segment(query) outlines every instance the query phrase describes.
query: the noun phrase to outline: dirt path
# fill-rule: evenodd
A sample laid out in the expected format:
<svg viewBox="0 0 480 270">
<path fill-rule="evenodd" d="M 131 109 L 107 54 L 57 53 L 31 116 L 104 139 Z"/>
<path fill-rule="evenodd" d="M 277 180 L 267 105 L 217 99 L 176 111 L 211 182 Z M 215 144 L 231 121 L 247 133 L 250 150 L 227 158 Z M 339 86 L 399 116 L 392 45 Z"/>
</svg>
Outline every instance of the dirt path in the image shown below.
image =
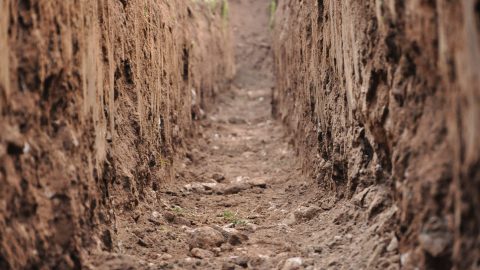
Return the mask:
<svg viewBox="0 0 480 270">
<path fill-rule="evenodd" d="M 140 205 L 135 213 L 117 221 L 116 253 L 95 252 L 90 265 L 92 269 L 335 269 L 369 269 L 380 263 L 384 269 L 397 269 L 399 260 L 395 236 L 380 236 L 395 212 L 395 208 L 383 209 L 384 196 L 381 188 L 369 189 L 350 201 L 338 201 L 327 191 L 320 189 L 315 181 L 302 175 L 289 135 L 281 123 L 271 118 L 271 59 L 268 44 L 268 1 L 231 1 L 232 20 L 237 46 L 238 76 L 232 91 L 226 93 L 218 98 L 217 105 L 199 125 L 197 138 L 188 143 L 189 151 L 186 158 L 178 162 L 176 180 L 160 190 L 155 203 Z"/>
</svg>

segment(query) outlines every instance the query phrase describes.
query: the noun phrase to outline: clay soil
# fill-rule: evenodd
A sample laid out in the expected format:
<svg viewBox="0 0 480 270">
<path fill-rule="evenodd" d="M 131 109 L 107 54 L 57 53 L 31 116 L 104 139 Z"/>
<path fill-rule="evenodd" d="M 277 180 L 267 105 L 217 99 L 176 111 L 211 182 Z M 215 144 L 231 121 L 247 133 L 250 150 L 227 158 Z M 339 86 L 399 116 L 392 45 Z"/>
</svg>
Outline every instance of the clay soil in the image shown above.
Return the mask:
<svg viewBox="0 0 480 270">
<path fill-rule="evenodd" d="M 176 161 L 175 180 L 164 185 L 156 195 L 158 203 L 140 205 L 133 213 L 124 215 L 116 222 L 117 238 L 112 252 L 93 251 L 86 266 L 92 269 L 339 269 L 371 269 L 378 266 L 384 269 L 399 269 L 400 258 L 397 254 L 397 239 L 390 231 L 396 207 L 388 207 L 388 197 L 381 186 L 367 189 L 350 201 L 340 201 L 319 188 L 315 180 L 302 171 L 292 143 L 295 139 L 286 130 L 283 124 L 271 116 L 272 65 L 269 41 L 269 1 L 238 1 L 230 1 L 231 21 L 236 40 L 237 76 L 231 91 L 223 91 L 205 119 L 200 120 L 195 136 L 188 141 L 188 151 L 185 158 Z M 224 237 L 215 241 L 217 232 Z"/>
</svg>

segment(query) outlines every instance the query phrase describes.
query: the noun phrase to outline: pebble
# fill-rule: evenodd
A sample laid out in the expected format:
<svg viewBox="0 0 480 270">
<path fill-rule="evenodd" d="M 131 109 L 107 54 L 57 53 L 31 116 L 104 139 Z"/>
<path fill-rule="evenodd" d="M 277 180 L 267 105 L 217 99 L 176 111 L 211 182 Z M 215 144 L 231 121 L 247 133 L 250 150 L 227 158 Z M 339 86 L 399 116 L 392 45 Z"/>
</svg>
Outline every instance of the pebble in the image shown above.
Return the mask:
<svg viewBox="0 0 480 270">
<path fill-rule="evenodd" d="M 190 232 L 189 245 L 191 249 L 196 248 L 200 248 L 207 249 L 211 248 L 218 247 L 227 240 L 226 239 L 221 232 L 211 227 L 205 226 L 196 229 Z"/>
<path fill-rule="evenodd" d="M 232 228 L 228 228 L 224 230 L 226 230 L 228 234 L 228 243 L 230 243 L 232 245 L 238 245 L 242 243 L 243 242 L 248 241 L 248 236 L 242 233 L 235 229 Z"/>
<path fill-rule="evenodd" d="M 394 235 L 386 249 L 389 253 L 390 252 L 394 251 L 398 249 L 398 241 L 396 237 Z"/>
<path fill-rule="evenodd" d="M 212 177 L 215 181 L 220 183 L 224 181 L 226 179 L 224 175 L 223 174 L 215 173 L 212 176 Z"/>
<path fill-rule="evenodd" d="M 447 248 L 447 247 L 451 245 L 451 238 L 449 234 L 445 232 L 435 232 L 433 233 L 421 233 L 418 238 L 420 243 L 421 247 L 431 255 L 434 257 L 436 257 L 442 254 Z"/>
<path fill-rule="evenodd" d="M 235 264 L 245 268 L 248 267 L 249 258 L 244 256 L 232 256 L 231 258 L 230 256 L 230 261 Z"/>
<path fill-rule="evenodd" d="M 294 216 L 296 221 L 307 221 L 313 219 L 321 210 L 321 208 L 317 206 L 314 206 L 304 207 L 303 206 L 294 211 Z"/>
<path fill-rule="evenodd" d="M 159 257 L 163 260 L 169 260 L 173 258 L 174 257 L 170 254 L 166 253 L 162 255 Z"/>
<path fill-rule="evenodd" d="M 283 266 L 282 270 L 294 270 L 301 269 L 302 267 L 303 261 L 301 257 L 294 257 L 286 260 Z"/>
<path fill-rule="evenodd" d="M 228 122 L 231 124 L 246 124 L 246 120 L 242 118 L 234 116 L 228 119 Z"/>
<path fill-rule="evenodd" d="M 222 228 L 217 226 L 213 227 L 222 234 L 229 244 L 234 245 L 238 245 L 242 243 L 243 242 L 248 241 L 248 236 L 233 228 L 224 227 Z"/>
<path fill-rule="evenodd" d="M 248 223 L 244 226 L 247 231 L 251 232 L 255 232 L 258 228 L 258 226 L 252 223 Z"/>
<path fill-rule="evenodd" d="M 199 183 L 192 183 L 184 186 L 183 189 L 188 192 L 204 193 L 205 192 L 205 188 L 203 184 Z"/>
<path fill-rule="evenodd" d="M 226 195 L 236 194 L 241 192 L 242 191 L 247 189 L 251 187 L 246 183 L 234 183 L 234 184 L 227 186 L 220 192 Z"/>
<path fill-rule="evenodd" d="M 200 259 L 210 258 L 214 257 L 214 253 L 208 250 L 203 249 L 199 248 L 194 248 L 190 251 L 192 255 L 193 256 Z"/>
<path fill-rule="evenodd" d="M 248 181 L 248 182 L 251 186 L 256 187 L 263 188 L 267 188 L 267 184 L 265 179 L 261 178 L 255 178 Z"/>
</svg>

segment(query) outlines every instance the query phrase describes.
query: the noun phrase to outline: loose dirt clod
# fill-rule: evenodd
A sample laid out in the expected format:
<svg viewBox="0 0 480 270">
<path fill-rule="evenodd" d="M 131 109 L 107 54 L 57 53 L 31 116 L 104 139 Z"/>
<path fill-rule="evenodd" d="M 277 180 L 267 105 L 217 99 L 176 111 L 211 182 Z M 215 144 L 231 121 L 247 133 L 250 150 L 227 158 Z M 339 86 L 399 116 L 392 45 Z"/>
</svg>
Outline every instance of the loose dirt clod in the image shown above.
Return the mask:
<svg viewBox="0 0 480 270">
<path fill-rule="evenodd" d="M 205 226 L 192 230 L 189 234 L 189 246 L 191 249 L 195 248 L 199 248 L 206 249 L 217 247 L 226 242 L 226 239 L 222 233 L 215 229 L 207 226 Z"/>
<path fill-rule="evenodd" d="M 200 259 L 205 259 L 214 257 L 214 253 L 210 251 L 198 248 L 193 248 L 190 252 L 192 255 L 193 256 Z"/>
</svg>

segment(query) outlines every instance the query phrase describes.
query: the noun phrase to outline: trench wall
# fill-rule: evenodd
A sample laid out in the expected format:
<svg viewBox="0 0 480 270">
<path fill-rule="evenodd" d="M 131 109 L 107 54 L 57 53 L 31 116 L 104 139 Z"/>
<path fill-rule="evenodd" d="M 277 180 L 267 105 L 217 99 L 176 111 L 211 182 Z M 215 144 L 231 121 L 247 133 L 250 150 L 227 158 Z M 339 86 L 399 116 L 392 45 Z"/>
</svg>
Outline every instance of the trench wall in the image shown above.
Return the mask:
<svg viewBox="0 0 480 270">
<path fill-rule="evenodd" d="M 398 206 L 396 227 L 392 228 L 400 239 L 401 264 L 406 270 L 417 267 L 429 269 L 472 269 L 480 266 L 480 149 L 480 2 L 469 0 L 456 1 L 380 0 L 357 1 L 329 0 L 278 0 L 273 30 L 276 86 L 274 93 L 274 114 L 285 121 L 297 138 L 295 142 L 306 171 L 313 171 L 312 175 L 324 190 L 333 194 L 339 199 L 351 197 L 366 187 L 377 185 L 389 190 L 390 202 Z"/>
<path fill-rule="evenodd" d="M 156 199 L 156 190 L 171 179 L 173 159 L 183 151 L 184 140 L 195 128 L 194 119 L 203 117 L 205 109 L 219 91 L 227 88 L 234 71 L 227 17 L 221 0 L 215 5 L 201 1 L 107 0 L 44 1 L 23 0 L 1 0 L 0 6 L 0 269 L 12 269 L 41 267 L 62 269 L 81 268 L 85 247 L 94 246 L 107 251 L 112 249 L 115 239 L 115 219 L 124 212 L 133 210 L 140 203 Z"/>
</svg>

